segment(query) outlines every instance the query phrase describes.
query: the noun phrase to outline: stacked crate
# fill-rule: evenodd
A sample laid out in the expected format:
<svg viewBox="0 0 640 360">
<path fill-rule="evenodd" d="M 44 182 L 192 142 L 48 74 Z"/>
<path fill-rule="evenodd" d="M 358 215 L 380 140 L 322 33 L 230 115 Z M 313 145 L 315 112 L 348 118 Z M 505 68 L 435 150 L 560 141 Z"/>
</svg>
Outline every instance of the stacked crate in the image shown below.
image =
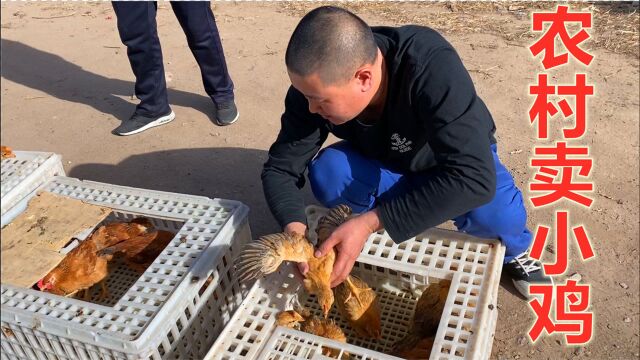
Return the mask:
<svg viewBox="0 0 640 360">
<path fill-rule="evenodd" d="M 51 178 L 56 175 L 65 175 L 61 160 L 61 156 L 53 153 L 48 152 L 14 151 L 14 157 L 1 160 L 1 173 L 0 177 L 1 185 L 1 205 L 2 227 L 9 222 L 20 212 L 24 210 L 12 210 L 18 203 Z"/>
<path fill-rule="evenodd" d="M 92 301 L 84 301 L 6 284 L 1 285 L 1 359 L 199 359 L 204 356 L 242 302 L 248 292 L 233 280 L 232 260 L 239 248 L 251 238 L 248 222 L 248 208 L 239 202 L 131 188 L 56 176 L 41 186 L 40 190 L 113 209 L 105 221 L 128 220 L 140 216 L 148 217 L 156 228 L 176 233 L 175 237 L 142 275 L 133 272 L 119 262 L 107 280 L 110 298 L 100 300 L 95 294 Z M 27 197 L 23 202 L 26 209 Z"/>
</svg>

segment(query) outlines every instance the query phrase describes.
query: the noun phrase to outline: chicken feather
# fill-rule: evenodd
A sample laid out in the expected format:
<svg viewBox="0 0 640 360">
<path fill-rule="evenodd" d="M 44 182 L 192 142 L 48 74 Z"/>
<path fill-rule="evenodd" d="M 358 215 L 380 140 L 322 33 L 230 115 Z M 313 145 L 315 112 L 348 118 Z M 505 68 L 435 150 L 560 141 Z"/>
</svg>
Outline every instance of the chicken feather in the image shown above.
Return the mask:
<svg viewBox="0 0 640 360">
<path fill-rule="evenodd" d="M 38 288 L 43 291 L 50 292 L 58 295 L 69 296 L 105 280 L 109 273 L 108 264 L 113 258 L 113 254 L 107 253 L 101 254 L 101 250 L 117 244 L 146 234 L 152 226 L 148 220 L 143 218 L 139 218 L 128 222 L 115 222 L 106 224 L 99 227 L 85 240 L 67 254 L 58 265 L 37 283 Z M 106 288 L 103 283 L 103 295 L 106 295 Z"/>
<path fill-rule="evenodd" d="M 104 249 L 99 252 L 99 255 L 108 254 L 123 254 L 126 266 L 139 273 L 143 273 L 148 267 L 164 249 L 174 237 L 174 233 L 161 230 L 154 230 L 156 231 L 147 232 L 140 235 L 118 243 L 110 247 Z"/>
<path fill-rule="evenodd" d="M 306 262 L 310 269 L 305 275 L 303 284 L 307 292 L 317 296 L 325 319 L 334 301 L 334 296 L 330 286 L 330 278 L 335 258 L 335 252 L 332 251 L 320 258 L 314 257 L 314 247 L 305 236 L 299 234 L 277 233 L 264 236 L 257 240 L 246 245 L 239 256 L 235 260 L 235 265 L 238 270 L 238 280 L 244 282 L 259 278 L 276 271 L 285 260 L 299 263 Z"/>
<path fill-rule="evenodd" d="M 399 356 L 404 353 L 405 355 L 427 350 L 430 354 L 431 349 L 425 349 L 424 345 L 430 342 L 426 339 L 433 338 L 436 334 L 451 284 L 451 280 L 442 280 L 438 283 L 435 283 L 428 286 L 418 300 L 414 312 L 414 318 L 406 336 L 395 344 L 393 348 L 393 354 Z M 431 340 L 431 345 L 433 344 L 433 340 Z"/>
<path fill-rule="evenodd" d="M 381 320 L 379 300 L 376 293 L 365 281 L 352 275 L 348 275 L 344 282 L 334 288 L 334 294 L 336 301 L 336 305 L 340 313 L 361 337 L 377 338 L 381 338 Z M 329 238 L 332 232 L 349 218 L 352 214 L 351 208 L 346 205 L 339 205 L 332 209 L 318 221 L 316 232 L 318 236 L 318 244 L 321 244 Z"/>
<path fill-rule="evenodd" d="M 291 328 L 312 334 L 341 342 L 346 344 L 346 336 L 340 327 L 333 320 L 320 318 L 311 314 L 312 312 L 297 306 L 295 310 L 282 311 L 276 315 L 276 323 L 281 326 L 285 326 Z M 340 350 L 326 347 L 323 347 L 322 352 L 324 356 L 336 357 L 340 354 Z"/>
</svg>

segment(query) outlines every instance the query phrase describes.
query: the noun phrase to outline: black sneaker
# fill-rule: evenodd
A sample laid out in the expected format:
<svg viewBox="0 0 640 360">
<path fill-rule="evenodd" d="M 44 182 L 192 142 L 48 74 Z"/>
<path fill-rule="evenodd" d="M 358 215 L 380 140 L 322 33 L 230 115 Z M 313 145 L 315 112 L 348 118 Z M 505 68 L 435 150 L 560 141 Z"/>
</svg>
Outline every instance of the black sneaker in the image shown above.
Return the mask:
<svg viewBox="0 0 640 360">
<path fill-rule="evenodd" d="M 516 289 L 527 299 L 530 300 L 534 297 L 529 292 L 529 284 L 553 284 L 552 279 L 544 274 L 540 261 L 530 258 L 527 251 L 517 256 L 507 264 L 504 264 L 503 268 L 510 276 Z"/>
<path fill-rule="evenodd" d="M 231 101 L 224 102 L 216 105 L 217 110 L 216 115 L 216 123 L 220 126 L 224 126 L 232 124 L 237 121 L 239 117 L 239 113 L 234 101 L 230 100 Z"/>
<path fill-rule="evenodd" d="M 175 114 L 172 110 L 169 113 L 161 116 L 155 117 L 147 117 L 140 115 L 135 114 L 129 119 L 113 130 L 113 133 L 119 135 L 123 136 L 132 135 L 141 132 L 150 128 L 165 124 L 171 121 L 175 118 Z"/>
</svg>

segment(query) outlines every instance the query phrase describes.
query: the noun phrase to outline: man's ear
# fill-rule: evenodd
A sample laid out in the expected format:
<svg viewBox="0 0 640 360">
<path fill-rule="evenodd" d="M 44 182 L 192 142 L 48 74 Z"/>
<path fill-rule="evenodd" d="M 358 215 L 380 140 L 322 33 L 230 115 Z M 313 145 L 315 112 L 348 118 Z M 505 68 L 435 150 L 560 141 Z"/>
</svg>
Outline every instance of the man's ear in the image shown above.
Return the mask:
<svg viewBox="0 0 640 360">
<path fill-rule="evenodd" d="M 373 81 L 372 72 L 370 67 L 364 67 L 357 70 L 354 76 L 361 91 L 366 92 L 370 90 L 373 86 Z"/>
</svg>

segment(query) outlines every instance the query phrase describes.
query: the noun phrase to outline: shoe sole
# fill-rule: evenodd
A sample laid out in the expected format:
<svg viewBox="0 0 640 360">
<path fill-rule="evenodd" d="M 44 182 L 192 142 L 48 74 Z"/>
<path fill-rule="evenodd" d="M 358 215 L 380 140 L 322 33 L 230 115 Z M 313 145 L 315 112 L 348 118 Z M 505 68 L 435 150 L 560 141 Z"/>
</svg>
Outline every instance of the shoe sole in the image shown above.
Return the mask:
<svg viewBox="0 0 640 360">
<path fill-rule="evenodd" d="M 124 136 L 133 135 L 154 127 L 156 127 L 167 123 L 170 122 L 175 119 L 175 114 L 172 110 L 171 113 L 165 116 L 159 118 L 142 127 L 132 131 L 124 133 L 118 133 L 118 135 Z"/>
<path fill-rule="evenodd" d="M 215 119 L 217 125 L 221 126 L 225 126 L 230 125 L 236 122 L 239 118 L 239 111 L 238 111 L 236 116 L 231 122 L 225 123 L 220 122 L 218 119 Z"/>
<path fill-rule="evenodd" d="M 535 299 L 535 298 L 541 296 L 537 294 L 533 295 L 529 292 L 529 290 L 528 286 L 531 285 L 535 285 L 538 283 L 529 283 L 525 281 L 520 281 L 513 279 L 511 279 L 512 283 L 518 292 L 528 301 Z M 551 284 L 544 284 L 547 285 L 555 286 L 555 281 L 550 277 Z"/>
</svg>

